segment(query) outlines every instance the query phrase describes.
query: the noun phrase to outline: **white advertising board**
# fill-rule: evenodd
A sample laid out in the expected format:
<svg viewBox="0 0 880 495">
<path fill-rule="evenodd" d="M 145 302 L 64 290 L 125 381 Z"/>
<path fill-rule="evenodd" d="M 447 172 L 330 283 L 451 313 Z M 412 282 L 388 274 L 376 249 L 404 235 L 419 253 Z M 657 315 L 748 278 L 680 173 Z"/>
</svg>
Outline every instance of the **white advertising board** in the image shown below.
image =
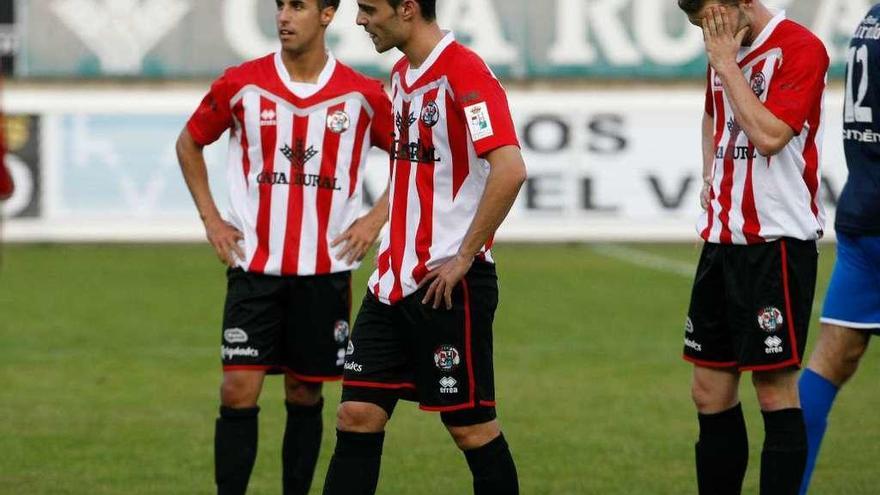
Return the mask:
<svg viewBox="0 0 880 495">
<path fill-rule="evenodd" d="M 697 238 L 693 226 L 699 211 L 697 198 L 700 182 L 700 125 L 704 91 L 697 87 L 613 90 L 543 91 L 511 91 L 510 102 L 530 176 L 499 236 L 499 240 L 540 241 L 636 240 L 641 241 L 689 240 Z M 38 216 L 17 216 L 6 210 L 5 239 L 15 241 L 197 241 L 205 237 L 177 165 L 174 143 L 187 118 L 202 96 L 198 90 L 16 90 L 4 94 L 4 106 L 9 113 L 39 115 L 40 187 L 22 187 L 19 193 L 36 196 L 15 198 L 8 204 L 38 204 Z M 829 232 L 835 202 L 847 174 L 840 140 L 842 93 L 833 89 L 826 96 L 826 121 L 823 160 L 822 197 L 829 211 Z M 214 194 L 223 211 L 226 199 L 224 179 L 226 143 L 224 139 L 206 149 Z M 367 173 L 368 198 L 380 194 L 387 179 L 387 156 L 374 150 Z M 22 168 L 17 172 L 24 182 L 28 171 Z"/>
</svg>

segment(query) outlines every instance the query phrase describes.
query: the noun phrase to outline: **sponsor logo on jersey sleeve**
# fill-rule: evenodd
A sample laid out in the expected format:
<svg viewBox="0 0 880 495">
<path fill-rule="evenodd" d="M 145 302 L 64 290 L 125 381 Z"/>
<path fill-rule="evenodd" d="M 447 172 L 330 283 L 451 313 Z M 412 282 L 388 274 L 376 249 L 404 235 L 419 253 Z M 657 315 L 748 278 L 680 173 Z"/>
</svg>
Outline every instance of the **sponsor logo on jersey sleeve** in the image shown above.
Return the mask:
<svg viewBox="0 0 880 495">
<path fill-rule="evenodd" d="M 492 124 L 487 105 L 484 101 L 473 105 L 469 106 L 464 109 L 472 139 L 475 142 L 494 135 Z"/>
</svg>

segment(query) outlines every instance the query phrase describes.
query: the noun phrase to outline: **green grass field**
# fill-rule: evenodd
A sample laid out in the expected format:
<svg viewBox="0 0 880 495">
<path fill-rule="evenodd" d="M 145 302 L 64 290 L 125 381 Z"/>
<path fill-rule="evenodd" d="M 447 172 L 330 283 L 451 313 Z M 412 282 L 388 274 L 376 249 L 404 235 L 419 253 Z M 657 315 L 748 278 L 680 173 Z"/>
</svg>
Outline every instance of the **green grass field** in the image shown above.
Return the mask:
<svg viewBox="0 0 880 495">
<path fill-rule="evenodd" d="M 225 288 L 224 272 L 207 246 L 61 246 L 7 246 L 0 283 L 0 494 L 210 494 L 213 489 L 212 439 L 218 399 L 220 317 Z M 689 396 L 690 366 L 679 359 L 691 280 L 687 272 L 699 255 L 695 245 L 605 247 L 503 245 L 497 248 L 502 297 L 495 326 L 497 387 L 500 417 L 517 462 L 523 494 L 695 494 L 693 447 L 698 425 Z M 879 359 L 870 350 L 858 375 L 839 396 L 814 483 L 814 494 L 871 494 L 880 491 Z M 436 416 L 402 402 L 388 430 L 379 494 L 470 494 L 468 469 Z M 268 379 L 261 403 L 260 450 L 251 485 L 253 494 L 280 493 L 280 447 L 283 424 L 282 383 L 278 377 Z M 763 426 L 749 382 L 744 380 L 742 391 L 753 452 L 744 493 L 756 494 Z M 326 387 L 325 439 L 312 493 L 319 493 L 333 445 L 332 424 L 341 389 L 335 384 Z M 833 262 L 833 245 L 822 248 L 819 288 L 810 342 L 815 340 L 819 307 Z M 355 299 L 359 302 L 368 268 L 356 276 Z"/>
</svg>

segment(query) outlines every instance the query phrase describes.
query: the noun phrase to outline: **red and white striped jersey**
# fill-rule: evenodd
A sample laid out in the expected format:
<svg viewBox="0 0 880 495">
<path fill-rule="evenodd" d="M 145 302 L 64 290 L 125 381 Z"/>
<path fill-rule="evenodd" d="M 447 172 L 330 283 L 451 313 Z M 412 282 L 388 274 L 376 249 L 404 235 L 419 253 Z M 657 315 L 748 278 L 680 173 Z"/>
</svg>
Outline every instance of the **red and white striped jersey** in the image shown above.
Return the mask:
<svg viewBox="0 0 880 495">
<path fill-rule="evenodd" d="M 438 44 L 419 69 L 411 69 L 405 57 L 397 63 L 391 74 L 392 96 L 395 128 L 390 185 L 390 225 L 380 244 L 376 270 L 370 279 L 369 288 L 381 302 L 392 304 L 413 293 L 429 271 L 456 255 L 474 217 L 485 187 L 490 166 L 484 157 L 493 150 L 509 145 L 519 146 L 504 89 L 480 57 L 454 40 L 452 33 L 448 33 Z M 481 250 L 479 258 L 491 262 L 491 240 Z"/>
<path fill-rule="evenodd" d="M 228 175 L 230 205 L 227 220 L 244 234 L 243 247 L 246 259 L 237 264 L 249 272 L 275 275 L 315 275 L 351 270 L 359 265 L 337 260 L 329 243 L 356 220 L 363 205 L 362 186 L 367 155 L 372 144 L 389 151 L 392 137 L 390 101 L 380 82 L 369 78 L 338 62 L 331 55 L 316 84 L 292 83 L 279 52 L 227 70 L 213 85 L 186 126 L 197 143 L 204 145 L 214 142 L 229 128 Z"/>
<path fill-rule="evenodd" d="M 760 155 L 739 126 L 720 80 L 711 67 L 708 72 L 705 110 L 714 120 L 715 159 L 710 203 L 697 224 L 697 229 L 703 239 L 709 242 L 725 244 L 751 244 L 772 241 L 784 236 L 805 240 L 813 240 L 823 236 L 825 213 L 819 197 L 821 147 L 823 131 L 823 101 L 829 58 L 822 42 L 805 28 L 784 18 L 784 13 L 778 13 L 749 47 L 744 47 L 736 58 L 752 89 L 766 108 L 794 130 L 794 137 L 778 154 L 768 157 Z"/>
</svg>

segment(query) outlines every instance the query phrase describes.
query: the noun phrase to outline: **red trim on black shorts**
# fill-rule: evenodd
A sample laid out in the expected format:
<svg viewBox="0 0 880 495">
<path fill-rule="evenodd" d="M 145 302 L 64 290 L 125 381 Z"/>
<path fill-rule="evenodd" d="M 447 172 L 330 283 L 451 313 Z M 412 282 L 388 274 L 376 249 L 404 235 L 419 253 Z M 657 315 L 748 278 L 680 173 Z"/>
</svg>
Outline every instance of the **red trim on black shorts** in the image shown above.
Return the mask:
<svg viewBox="0 0 880 495">
<path fill-rule="evenodd" d="M 453 412 L 470 409 L 474 409 L 474 403 L 465 403 L 461 404 L 452 406 L 431 406 L 419 405 L 419 409 L 430 412 Z"/>
<path fill-rule="evenodd" d="M 764 365 L 758 365 L 738 367 L 740 371 L 770 371 L 788 368 L 793 367 L 800 367 L 800 361 L 796 358 L 792 358 L 783 362 Z"/>
<path fill-rule="evenodd" d="M 496 401 L 481 401 L 483 400 L 479 401 L 479 405 L 483 407 L 495 407 L 496 405 Z"/>
<path fill-rule="evenodd" d="M 797 347 L 797 338 L 794 326 L 794 317 L 791 308 L 791 300 L 789 288 L 789 284 L 787 266 L 787 253 L 786 244 L 784 239 L 780 239 L 782 274 L 786 311 L 788 318 L 788 325 L 792 354 L 792 361 L 799 363 L 800 359 Z"/>
<path fill-rule="evenodd" d="M 466 278 L 462 278 L 462 283 L 465 311 L 465 346 L 467 365 L 468 380 L 469 386 L 469 397 L 468 406 L 473 407 L 475 403 L 475 378 L 473 369 L 472 354 L 472 331 L 471 324 L 470 303 L 469 288 Z"/>
<path fill-rule="evenodd" d="M 343 386 L 384 389 L 391 389 L 395 390 L 400 389 L 411 389 L 415 390 L 416 388 L 415 384 L 411 383 L 387 383 L 377 382 L 361 381 L 343 380 Z"/>
<path fill-rule="evenodd" d="M 683 354 L 682 358 L 687 361 L 699 366 L 711 368 L 730 368 L 738 366 L 738 361 L 721 362 L 702 360 L 688 356 L 689 355 Z"/>
</svg>

